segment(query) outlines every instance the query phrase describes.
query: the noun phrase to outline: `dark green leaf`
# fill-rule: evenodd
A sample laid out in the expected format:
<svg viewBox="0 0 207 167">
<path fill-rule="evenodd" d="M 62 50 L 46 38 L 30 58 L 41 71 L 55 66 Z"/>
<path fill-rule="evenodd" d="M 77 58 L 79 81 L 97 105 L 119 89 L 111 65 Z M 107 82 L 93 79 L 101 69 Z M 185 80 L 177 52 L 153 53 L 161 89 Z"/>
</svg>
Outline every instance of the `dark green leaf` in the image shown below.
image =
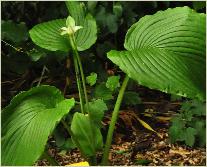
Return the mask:
<svg viewBox="0 0 207 167">
<path fill-rule="evenodd" d="M 205 116 L 206 114 L 206 104 L 203 102 L 197 100 L 193 100 L 195 101 L 192 101 L 192 109 L 191 109 L 194 115 L 201 116 Z"/>
<path fill-rule="evenodd" d="M 31 61 L 37 61 L 41 58 L 46 56 L 46 53 L 43 51 L 39 49 L 40 50 L 34 49 L 31 50 L 27 52 L 28 56 L 33 60 Z"/>
<path fill-rule="evenodd" d="M 117 3 L 113 5 L 113 12 L 117 17 L 121 17 L 123 10 L 122 5 L 119 3 Z"/>
<path fill-rule="evenodd" d="M 96 7 L 98 2 L 96 1 L 88 1 L 87 4 L 88 9 L 90 12 L 94 12 L 95 7 Z"/>
<path fill-rule="evenodd" d="M 106 18 L 106 24 L 108 28 L 109 32 L 114 33 L 116 33 L 118 29 L 118 20 L 116 16 L 117 15 L 114 15 L 109 13 L 108 12 L 106 16 L 107 20 Z"/>
<path fill-rule="evenodd" d="M 197 132 L 196 131 L 194 128 L 188 127 L 184 132 L 184 134 L 183 134 L 185 138 L 185 143 L 189 146 L 193 146 L 195 141 L 195 136 Z"/>
<path fill-rule="evenodd" d="M 2 21 L 1 24 L 1 35 L 2 39 L 10 40 L 11 41 L 17 43 L 24 41 L 26 41 L 28 38 L 28 32 L 26 24 L 23 22 L 22 22 L 18 24 L 17 24 L 12 21 Z"/>
<path fill-rule="evenodd" d="M 206 1 L 193 1 L 195 2 L 191 2 L 193 3 L 193 7 L 195 10 L 199 10 L 205 8 L 206 6 Z"/>
<path fill-rule="evenodd" d="M 72 150 L 72 149 L 76 148 L 76 146 L 71 138 L 67 139 L 62 147 L 62 149 L 68 150 Z"/>
<path fill-rule="evenodd" d="M 169 129 L 169 133 L 171 142 L 173 143 L 177 141 L 184 141 L 185 139 L 183 135 L 183 130 L 185 126 L 185 124 L 182 119 L 181 117 L 174 117 L 172 120 L 172 125 Z"/>
<path fill-rule="evenodd" d="M 196 129 L 197 135 L 196 133 L 196 138 L 199 146 L 202 147 L 204 147 L 206 143 L 206 122 L 205 124 L 206 120 L 204 119 L 197 118 L 195 119 L 190 123 L 194 124 L 191 126 Z"/>
<path fill-rule="evenodd" d="M 94 98 L 98 99 L 109 100 L 113 99 L 112 92 L 111 90 L 106 87 L 104 83 L 101 84 L 96 86 L 96 87 L 94 91 Z"/>
<path fill-rule="evenodd" d="M 57 146 L 60 147 L 64 145 L 65 144 L 65 140 L 66 140 L 63 134 L 64 134 L 62 130 L 63 129 L 61 126 L 61 128 L 57 126 L 53 133 L 55 140 Z"/>
<path fill-rule="evenodd" d="M 124 93 L 123 102 L 124 103 L 127 105 L 136 105 L 141 103 L 141 100 L 138 93 L 130 91 L 127 91 Z"/>
</svg>

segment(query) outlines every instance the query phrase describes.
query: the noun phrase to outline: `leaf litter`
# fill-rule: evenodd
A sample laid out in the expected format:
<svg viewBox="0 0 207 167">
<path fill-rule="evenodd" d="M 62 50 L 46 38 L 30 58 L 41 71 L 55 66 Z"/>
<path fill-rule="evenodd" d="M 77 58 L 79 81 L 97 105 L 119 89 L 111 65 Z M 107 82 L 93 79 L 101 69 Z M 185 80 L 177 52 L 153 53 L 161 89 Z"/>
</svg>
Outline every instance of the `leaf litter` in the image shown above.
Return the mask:
<svg viewBox="0 0 207 167">
<path fill-rule="evenodd" d="M 147 132 L 142 132 L 139 134 L 133 132 L 132 137 L 135 139 L 130 141 L 124 140 L 119 140 L 118 144 L 114 141 L 110 150 L 109 159 L 111 165 L 125 165 L 129 166 L 133 165 L 154 166 L 187 166 L 206 166 L 206 152 L 205 148 L 192 148 L 185 145 L 171 144 L 169 142 L 168 134 L 166 128 L 159 128 L 155 130 L 161 135 L 157 136 L 155 133 Z M 65 165 L 85 161 L 84 157 L 81 157 L 80 153 L 76 148 L 71 151 L 67 151 L 65 154 L 61 154 L 61 151 L 54 148 L 49 148 L 48 153 L 58 161 L 60 165 L 64 166 Z M 51 165 L 45 160 L 38 160 L 35 165 L 42 166 L 46 166 Z M 97 154 L 97 158 L 99 162 L 101 159 L 101 154 Z M 115 139 L 117 134 L 116 132 L 114 139 Z"/>
</svg>

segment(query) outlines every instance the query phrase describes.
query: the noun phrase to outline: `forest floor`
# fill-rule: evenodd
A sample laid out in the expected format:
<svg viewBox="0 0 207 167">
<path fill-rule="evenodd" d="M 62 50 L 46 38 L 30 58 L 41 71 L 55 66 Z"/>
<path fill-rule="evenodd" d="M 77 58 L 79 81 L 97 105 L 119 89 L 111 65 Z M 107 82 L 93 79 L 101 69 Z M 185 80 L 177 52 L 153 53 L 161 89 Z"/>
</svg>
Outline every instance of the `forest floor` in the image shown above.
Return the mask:
<svg viewBox="0 0 207 167">
<path fill-rule="evenodd" d="M 172 144 L 169 143 L 168 133 L 166 128 L 160 128 L 155 130 L 159 133 L 159 137 L 155 134 L 151 133 L 141 132 L 139 136 L 134 140 L 130 141 L 126 141 L 122 140 L 117 143 L 112 144 L 109 157 L 110 165 L 122 166 L 126 165 L 128 166 L 132 165 L 155 166 L 206 166 L 206 148 L 194 148 L 188 147 L 184 145 Z M 86 161 L 81 156 L 79 151 L 77 149 L 67 152 L 63 152 L 54 148 L 50 148 L 48 151 L 50 155 L 56 159 L 59 163 L 59 164 L 63 166 L 79 162 Z M 47 160 L 43 159 L 38 161 L 35 165 L 46 166 L 50 165 Z"/>
<path fill-rule="evenodd" d="M 169 139 L 168 132 L 169 127 L 170 123 L 169 118 L 175 113 L 171 111 L 166 117 L 166 112 L 163 117 L 159 116 L 154 117 L 143 117 L 135 111 L 131 110 L 124 110 L 120 111 L 119 117 L 113 139 L 113 143 L 110 150 L 109 159 L 110 165 L 121 166 L 127 165 L 128 166 L 134 165 L 149 166 L 206 166 L 206 149 L 197 147 L 192 148 L 185 145 L 181 143 L 171 144 Z M 48 153 L 58 161 L 60 165 L 64 166 L 67 165 L 80 162 L 85 161 L 81 156 L 79 151 L 75 149 L 71 151 L 61 151 L 53 147 L 48 150 Z M 158 133 L 155 133 L 144 128 L 139 124 L 137 120 L 137 115 L 141 118 L 151 126 Z M 170 103 L 172 104 L 177 104 L 169 107 L 169 103 L 162 103 L 162 109 L 166 107 L 166 111 L 170 108 L 172 110 L 178 108 L 177 103 Z M 159 106 L 158 103 L 145 103 L 145 107 L 153 109 L 157 108 Z M 110 116 L 112 115 L 108 114 L 104 117 L 103 123 L 107 128 L 110 121 Z M 36 163 L 36 165 L 44 165 L 42 166 L 50 165 L 46 160 L 41 160 Z M 101 153 L 97 155 L 97 159 L 100 164 L 101 161 Z M 168 107 L 165 106 L 168 104 Z"/>
<path fill-rule="evenodd" d="M 134 91 L 139 92 L 142 102 L 140 105 L 123 109 L 123 106 L 121 109 L 115 131 L 109 157 L 110 165 L 124 165 L 163 166 L 202 166 L 206 166 L 206 149 L 197 147 L 192 148 L 182 144 L 183 143 L 170 144 L 168 133 L 168 131 L 170 124 L 170 119 L 179 111 L 182 100 L 172 102 L 167 94 L 157 91 L 148 89 L 144 87 L 139 86 L 134 89 Z M 79 151 L 75 149 L 68 151 L 58 149 L 53 143 L 53 146 L 48 149 L 48 154 L 52 157 L 54 157 L 59 164 L 63 166 L 83 161 L 85 161 L 81 156 Z M 15 79 L 9 82 L 7 81 L 2 82 L 2 106 L 6 106 L 14 95 L 21 90 L 27 89 L 31 83 L 26 79 L 22 81 L 22 77 L 17 83 Z M 107 113 L 103 120 L 103 136 L 106 137 L 111 117 L 111 113 Z M 148 123 L 157 133 L 152 132 L 144 128 L 138 121 L 137 117 Z M 35 165 L 46 166 L 51 165 L 46 159 L 41 159 L 34 164 Z M 100 163 L 102 154 L 100 152 L 97 156 L 98 163 Z M 28 81 L 26 88 L 23 81 Z M 53 84 L 59 87 L 63 87 L 57 84 Z M 63 81 L 59 80 L 59 82 L 64 83 Z M 55 143 L 54 139 L 52 142 Z"/>
</svg>

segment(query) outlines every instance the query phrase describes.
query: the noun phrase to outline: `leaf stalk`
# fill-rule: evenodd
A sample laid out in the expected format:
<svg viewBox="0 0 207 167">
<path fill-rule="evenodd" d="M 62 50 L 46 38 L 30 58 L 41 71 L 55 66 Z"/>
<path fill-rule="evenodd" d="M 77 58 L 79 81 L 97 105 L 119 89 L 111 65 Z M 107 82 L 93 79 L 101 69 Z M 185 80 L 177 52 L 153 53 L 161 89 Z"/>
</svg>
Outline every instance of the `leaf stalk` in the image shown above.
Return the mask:
<svg viewBox="0 0 207 167">
<path fill-rule="evenodd" d="M 126 89 L 129 78 L 130 77 L 126 76 L 123 82 L 117 98 L 117 99 L 112 116 L 109 128 L 106 141 L 105 145 L 104 152 L 102 160 L 102 165 L 108 165 L 108 163 L 109 151 L 111 146 L 113 134 L 115 128 L 115 124 L 116 124 L 119 112 L 120 107 L 121 105 L 125 90 Z"/>
</svg>

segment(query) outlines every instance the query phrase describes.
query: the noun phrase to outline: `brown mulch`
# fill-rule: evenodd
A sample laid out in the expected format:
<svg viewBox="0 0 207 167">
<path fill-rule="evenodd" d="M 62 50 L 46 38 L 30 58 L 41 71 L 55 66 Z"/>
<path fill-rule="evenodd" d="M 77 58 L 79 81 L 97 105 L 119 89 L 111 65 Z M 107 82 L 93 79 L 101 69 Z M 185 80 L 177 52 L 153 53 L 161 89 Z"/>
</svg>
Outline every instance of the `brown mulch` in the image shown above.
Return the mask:
<svg viewBox="0 0 207 167">
<path fill-rule="evenodd" d="M 206 166 L 206 148 L 191 148 L 184 145 L 170 144 L 166 128 L 161 128 L 157 130 L 159 136 L 153 133 L 140 132 L 138 136 L 132 141 L 124 141 L 117 143 L 112 144 L 109 157 L 110 165 L 124 165 L 131 166 L 129 165 L 158 166 Z M 69 152 L 61 152 L 53 148 L 49 149 L 49 154 L 57 160 L 61 166 L 84 161 L 84 158 L 82 158 L 79 151 L 75 149 Z M 40 160 L 34 165 L 46 166 L 51 165 L 45 160 Z"/>
</svg>

